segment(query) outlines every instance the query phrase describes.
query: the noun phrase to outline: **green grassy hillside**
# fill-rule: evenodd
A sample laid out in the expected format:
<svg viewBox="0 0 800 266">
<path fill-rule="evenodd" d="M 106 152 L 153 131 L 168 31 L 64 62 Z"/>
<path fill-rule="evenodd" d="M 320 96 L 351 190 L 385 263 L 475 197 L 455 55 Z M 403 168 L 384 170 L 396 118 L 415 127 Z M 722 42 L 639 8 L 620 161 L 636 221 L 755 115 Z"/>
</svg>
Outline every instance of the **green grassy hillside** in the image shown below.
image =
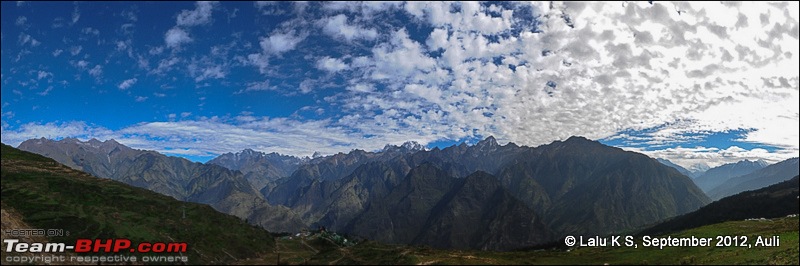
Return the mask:
<svg viewBox="0 0 800 266">
<path fill-rule="evenodd" d="M 108 179 L 102 179 L 71 169 L 48 158 L 16 149 L 2 144 L 2 202 L 4 207 L 12 208 L 23 216 L 25 222 L 34 228 L 53 229 L 63 229 L 70 236 L 52 237 L 49 242 L 74 243 L 77 238 L 128 238 L 134 243 L 147 242 L 188 242 L 188 263 L 224 263 L 250 258 L 261 257 L 274 250 L 274 241 L 269 232 L 249 225 L 244 221 L 233 216 L 220 213 L 205 205 L 178 201 L 173 198 Z"/>
<path fill-rule="evenodd" d="M 798 217 L 755 221 L 734 221 L 700 227 L 675 233 L 668 235 L 674 237 L 686 237 L 747 236 L 749 244 L 754 244 L 758 236 L 769 237 L 780 236 L 780 247 L 666 247 L 662 249 L 655 247 L 644 247 L 639 237 L 635 238 L 639 247 L 610 247 L 598 248 L 584 247 L 580 248 L 506 252 L 446 250 L 398 245 L 388 245 L 370 241 L 363 242 L 351 247 L 339 248 L 330 243 L 326 245 L 315 238 L 308 239 L 296 238 L 291 240 L 282 239 L 277 242 L 279 249 L 281 263 L 292 264 L 419 264 L 427 265 L 432 264 L 454 265 L 459 264 L 491 264 L 495 265 L 544 264 L 715 264 L 798 264 Z M 244 264 L 274 264 L 278 260 L 276 253 L 264 258 L 238 262 Z"/>
</svg>

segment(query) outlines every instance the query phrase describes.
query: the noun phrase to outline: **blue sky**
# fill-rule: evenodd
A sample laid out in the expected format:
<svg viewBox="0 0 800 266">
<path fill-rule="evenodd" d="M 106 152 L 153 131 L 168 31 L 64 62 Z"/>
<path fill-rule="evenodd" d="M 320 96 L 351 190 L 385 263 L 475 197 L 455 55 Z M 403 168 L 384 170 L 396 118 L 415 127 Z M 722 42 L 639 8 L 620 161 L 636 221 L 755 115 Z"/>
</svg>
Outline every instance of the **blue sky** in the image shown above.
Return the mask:
<svg viewBox="0 0 800 266">
<path fill-rule="evenodd" d="M 492 134 L 502 143 L 536 146 L 578 135 L 689 166 L 700 163 L 714 165 L 746 159 L 762 158 L 772 162 L 798 156 L 798 8 L 796 3 L 601 3 L 351 2 L 2 2 L 2 142 L 13 145 L 30 138 L 115 139 L 134 148 L 154 150 L 199 161 L 246 148 L 302 156 L 318 151 L 328 154 L 356 149 L 373 150 L 411 140 L 439 148 L 465 141 L 471 144 Z"/>
</svg>

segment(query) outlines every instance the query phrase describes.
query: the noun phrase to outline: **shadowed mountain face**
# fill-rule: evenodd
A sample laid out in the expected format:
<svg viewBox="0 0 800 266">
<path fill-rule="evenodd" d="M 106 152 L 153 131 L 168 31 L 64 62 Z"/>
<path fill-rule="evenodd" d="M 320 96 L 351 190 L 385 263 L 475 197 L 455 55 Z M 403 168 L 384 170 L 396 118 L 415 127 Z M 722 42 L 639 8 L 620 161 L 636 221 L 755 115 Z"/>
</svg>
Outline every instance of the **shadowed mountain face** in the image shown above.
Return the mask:
<svg viewBox="0 0 800 266">
<path fill-rule="evenodd" d="M 709 197 L 716 200 L 724 197 L 736 194 L 743 191 L 758 189 L 787 180 L 800 173 L 799 158 L 792 158 L 763 168 L 748 174 L 732 178 L 721 185 L 713 189 L 708 192 Z"/>
<path fill-rule="evenodd" d="M 700 189 L 707 193 L 735 177 L 746 175 L 763 168 L 767 166 L 768 164 L 762 160 L 754 161 L 744 160 L 739 162 L 722 165 L 708 170 L 702 175 L 695 179 L 695 182 Z"/>
<path fill-rule="evenodd" d="M 309 160 L 296 165 L 293 159 L 249 151 L 221 156 L 204 165 L 148 152 L 127 149 L 127 156 L 106 155 L 105 150 L 74 148 L 83 145 L 72 140 L 55 142 L 39 140 L 28 141 L 19 147 L 66 160 L 83 169 L 107 169 L 106 176 L 165 193 L 172 193 L 184 199 L 211 203 L 206 199 L 219 199 L 224 210 L 242 211 L 252 222 L 271 228 L 269 223 L 285 223 L 296 214 L 303 224 L 323 226 L 341 232 L 392 243 L 414 243 L 446 248 L 512 249 L 553 241 L 566 234 L 603 234 L 633 229 L 694 210 L 708 203 L 709 199 L 688 178 L 677 171 L 641 154 L 628 152 L 579 137 L 575 137 L 534 148 L 500 144 L 490 137 L 471 146 L 463 144 L 442 149 L 425 150 L 411 143 L 372 152 L 358 150 Z M 212 164 L 226 165 L 237 171 L 228 171 Z M 275 158 L 290 162 L 278 167 Z M 296 170 L 282 178 L 277 178 L 296 166 Z M 266 198 L 271 204 L 261 203 Z"/>
<path fill-rule="evenodd" d="M 771 218 L 782 217 L 800 212 L 800 203 L 797 199 L 800 194 L 798 175 L 791 179 L 760 189 L 742 192 L 735 195 L 726 197 L 712 203 L 694 212 L 680 216 L 643 231 L 642 234 L 647 235 L 667 233 L 721 222 L 742 220 L 752 218 Z"/>
<path fill-rule="evenodd" d="M 463 144 L 442 149 L 401 153 L 390 156 L 381 153 L 357 152 L 322 158 L 303 166 L 271 191 L 263 191 L 272 203 L 286 206 L 296 211 L 308 223 L 315 223 L 335 230 L 393 243 L 416 243 L 442 247 L 509 248 L 550 241 L 563 234 L 598 234 L 633 229 L 697 209 L 710 201 L 688 177 L 643 155 L 610 147 L 579 137 L 535 148 L 521 147 L 511 144 L 501 146 L 491 137 L 472 146 Z M 504 216 L 503 220 L 526 220 L 526 232 L 536 232 L 537 239 L 512 239 L 499 244 L 466 233 L 457 235 L 449 234 L 461 226 L 453 221 L 468 223 L 464 228 L 481 228 L 487 220 L 455 219 L 468 213 L 460 209 L 467 196 L 456 202 L 449 201 L 467 177 L 479 171 L 492 177 L 502 191 L 493 196 L 469 194 L 493 203 L 494 209 L 516 209 L 517 215 Z M 315 170 L 344 162 L 355 168 L 348 174 L 326 176 Z M 455 240 L 469 237 L 474 240 L 458 245 Z M 476 211 L 473 216 L 480 212 L 480 204 L 471 204 Z M 497 218 L 500 213 L 482 214 Z M 499 194 L 510 196 L 513 201 L 505 199 Z"/>
<path fill-rule="evenodd" d="M 259 212 L 265 212 L 287 218 L 278 222 L 270 224 L 265 228 L 276 231 L 294 230 L 302 226 L 302 222 L 294 217 L 290 210 L 284 207 L 269 205 L 263 198 L 244 178 L 242 174 L 220 166 L 194 163 L 182 158 L 170 157 L 151 151 L 135 150 L 111 140 L 103 142 L 93 140 L 82 142 L 76 139 L 65 139 L 58 141 L 42 139 L 32 139 L 20 144 L 19 149 L 50 157 L 74 169 L 80 170 L 102 178 L 108 178 L 163 194 L 179 200 L 208 204 L 222 212 L 245 218 L 252 216 L 264 216 Z M 253 223 L 259 223 L 258 219 L 251 219 Z"/>
<path fill-rule="evenodd" d="M 414 238 L 413 243 L 422 243 L 441 248 L 468 248 L 502 250 L 542 244 L 545 240 L 552 239 L 552 233 L 535 213 L 523 203 L 516 199 L 498 182 L 497 178 L 487 173 L 479 171 L 463 179 L 457 179 L 451 190 L 432 209 L 422 231 Z"/>
<path fill-rule="evenodd" d="M 353 220 L 345 230 L 355 234 L 385 242 L 422 244 L 443 248 L 465 248 L 503 250 L 541 244 L 551 239 L 551 233 L 527 206 L 510 195 L 499 183 L 495 177 L 483 172 L 477 172 L 465 178 L 454 178 L 431 164 L 424 164 L 414 169 L 383 198 L 372 203 L 363 213 Z"/>
<path fill-rule="evenodd" d="M 310 185 L 315 180 L 320 181 L 333 181 L 341 179 L 352 174 L 355 170 L 364 165 L 373 162 L 382 162 L 389 161 L 397 157 L 425 150 L 422 146 L 415 142 L 407 142 L 399 146 L 387 145 L 383 150 L 376 152 L 368 152 L 361 150 L 354 150 L 349 153 L 340 153 L 330 156 L 314 158 L 309 162 L 300 166 L 296 171 L 286 178 L 281 179 L 271 183 L 266 187 L 261 189 L 262 194 L 272 203 L 290 206 L 297 200 L 295 192 L 299 189 Z"/>
<path fill-rule="evenodd" d="M 554 231 L 561 234 L 598 234 L 621 231 L 639 227 L 670 217 L 695 210 L 709 202 L 708 198 L 695 186 L 689 178 L 647 156 L 632 152 L 628 152 L 579 137 L 574 137 L 562 142 L 556 142 L 529 150 L 520 156 L 519 163 L 508 166 L 498 175 L 502 184 L 514 195 L 540 214 Z"/>
</svg>

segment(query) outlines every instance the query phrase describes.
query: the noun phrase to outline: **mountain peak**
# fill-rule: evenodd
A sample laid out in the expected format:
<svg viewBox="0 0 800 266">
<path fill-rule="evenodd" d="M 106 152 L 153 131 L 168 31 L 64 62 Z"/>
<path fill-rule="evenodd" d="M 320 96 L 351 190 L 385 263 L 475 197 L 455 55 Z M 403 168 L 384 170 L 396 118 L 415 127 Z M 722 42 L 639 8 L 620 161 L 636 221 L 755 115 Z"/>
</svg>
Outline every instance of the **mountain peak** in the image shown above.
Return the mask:
<svg viewBox="0 0 800 266">
<path fill-rule="evenodd" d="M 763 159 L 751 160 L 746 159 L 735 163 L 738 165 L 752 165 L 762 167 L 762 168 L 768 166 L 769 164 L 765 161 Z"/>
<path fill-rule="evenodd" d="M 769 164 L 762 160 L 761 159 L 755 160 L 744 159 L 735 163 L 731 163 L 723 165 L 724 166 L 728 165 L 732 167 L 756 167 L 761 168 L 765 167 Z"/>
<path fill-rule="evenodd" d="M 258 155 L 262 153 L 257 151 L 256 151 L 249 148 L 247 148 L 243 150 L 238 154 L 243 155 L 249 155 L 247 156 Z"/>
<path fill-rule="evenodd" d="M 68 138 L 64 138 L 59 142 L 68 143 L 80 143 L 82 142 L 78 139 L 73 137 L 66 137 Z"/>
<path fill-rule="evenodd" d="M 110 151 L 116 148 L 126 149 L 130 149 L 130 147 L 128 147 L 120 143 L 113 139 L 109 139 L 103 142 L 101 142 L 95 139 L 93 139 L 86 142 L 90 145 L 97 148 L 100 148 L 106 151 Z"/>
<path fill-rule="evenodd" d="M 486 139 L 479 141 L 476 145 L 476 146 L 485 147 L 494 147 L 498 146 L 498 144 L 496 140 L 493 136 L 489 135 Z"/>
<path fill-rule="evenodd" d="M 602 145 L 600 143 L 581 136 L 572 136 L 562 141 L 555 141 L 550 144 L 553 144 L 557 146 L 573 146 L 588 147 L 592 146 L 596 144 L 598 145 Z"/>
<path fill-rule="evenodd" d="M 410 151 L 420 151 L 425 149 L 425 147 L 417 142 L 415 141 L 407 141 L 401 145 L 401 148 L 403 148 Z"/>
<path fill-rule="evenodd" d="M 386 152 L 387 151 L 400 150 L 406 152 L 413 152 L 426 150 L 424 146 L 415 141 L 407 141 L 405 142 L 399 146 L 387 144 L 383 149 L 382 151 Z"/>
<path fill-rule="evenodd" d="M 692 165 L 686 170 L 689 170 L 693 172 L 703 172 L 708 171 L 711 167 L 704 163 L 696 163 Z"/>
<path fill-rule="evenodd" d="M 587 138 L 580 136 L 572 136 L 563 142 L 595 142 Z"/>
</svg>

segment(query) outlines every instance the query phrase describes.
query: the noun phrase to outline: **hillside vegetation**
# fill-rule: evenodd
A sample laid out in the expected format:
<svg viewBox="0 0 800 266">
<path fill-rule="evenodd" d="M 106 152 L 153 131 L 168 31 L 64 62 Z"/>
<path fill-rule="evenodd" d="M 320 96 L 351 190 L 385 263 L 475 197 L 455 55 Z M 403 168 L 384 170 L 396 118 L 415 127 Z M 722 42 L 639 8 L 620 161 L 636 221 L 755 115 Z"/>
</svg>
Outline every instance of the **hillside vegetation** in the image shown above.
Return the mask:
<svg viewBox="0 0 800 266">
<path fill-rule="evenodd" d="M 686 264 L 707 264 L 718 265 L 745 264 L 796 265 L 799 259 L 798 230 L 798 217 L 785 217 L 781 218 L 752 221 L 730 221 L 672 233 L 667 236 L 676 237 L 711 237 L 716 242 L 716 236 L 747 236 L 749 245 L 755 244 L 757 237 L 779 237 L 780 245 L 776 247 L 665 247 L 661 250 L 657 247 L 644 247 L 640 237 L 635 237 L 638 248 L 628 247 L 591 247 L 571 248 L 561 247 L 536 250 L 504 252 L 465 250 L 448 250 L 425 247 L 400 245 L 389 245 L 371 241 L 365 241 L 351 247 L 341 247 L 318 237 L 283 239 L 277 241 L 278 252 L 258 259 L 239 261 L 238 264 L 275 264 L 279 259 L 281 264 L 355 264 L 362 265 L 385 264 L 422 265 L 440 264 L 447 265 L 465 265 L 488 264 L 494 265 L 549 264 L 665 264 L 669 265 Z"/>
<path fill-rule="evenodd" d="M 274 241 L 269 232 L 252 226 L 240 219 L 230 215 L 220 213 L 205 205 L 178 201 L 173 198 L 111 180 L 98 178 L 72 169 L 40 155 L 22 151 L 2 144 L 2 207 L 12 208 L 23 217 L 25 222 L 34 228 L 51 229 L 62 229 L 70 235 L 49 238 L 50 242 L 74 243 L 79 238 L 129 238 L 133 243 L 148 242 L 188 242 L 188 249 L 186 255 L 192 264 L 226 263 L 249 258 L 260 257 L 274 249 Z"/>
</svg>

